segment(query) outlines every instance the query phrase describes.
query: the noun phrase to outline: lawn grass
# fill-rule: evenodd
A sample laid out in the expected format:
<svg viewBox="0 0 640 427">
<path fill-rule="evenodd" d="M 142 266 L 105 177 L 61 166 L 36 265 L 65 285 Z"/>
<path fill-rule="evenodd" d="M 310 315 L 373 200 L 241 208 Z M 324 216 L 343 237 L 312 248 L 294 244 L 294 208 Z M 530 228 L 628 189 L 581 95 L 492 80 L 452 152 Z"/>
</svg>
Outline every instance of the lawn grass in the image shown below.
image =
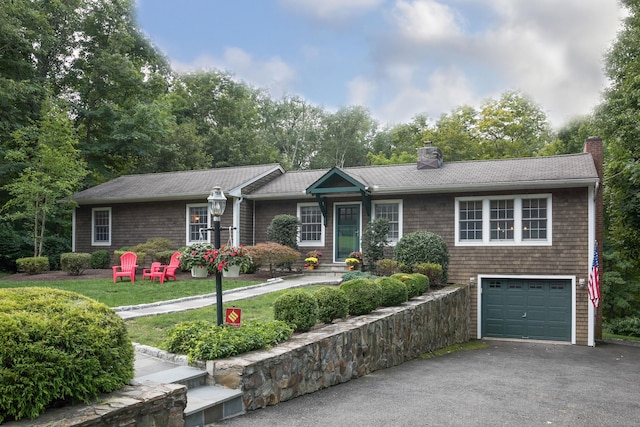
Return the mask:
<svg viewBox="0 0 640 427">
<path fill-rule="evenodd" d="M 167 338 L 168 330 L 180 322 L 187 321 L 205 320 L 216 324 L 216 306 L 212 306 L 203 308 L 174 313 L 130 319 L 125 322 L 131 341 L 162 349 L 162 344 Z M 245 300 L 231 301 L 229 303 L 223 304 L 224 308 L 236 307 L 242 309 L 242 321 L 254 320 L 269 321 L 274 319 L 273 307 L 275 300 L 282 294 L 291 290 L 281 290 Z M 325 285 L 313 285 L 297 288 L 312 293 Z"/>
<path fill-rule="evenodd" d="M 126 281 L 120 281 L 113 283 L 112 279 L 87 279 L 85 280 L 22 281 L 0 280 L 0 288 L 46 287 L 76 292 L 103 303 L 110 307 L 141 304 L 174 299 L 190 296 L 215 293 L 215 280 L 184 280 L 161 283 L 137 280 L 133 283 Z M 262 283 L 261 281 L 234 280 L 224 280 L 222 291 Z"/>
</svg>

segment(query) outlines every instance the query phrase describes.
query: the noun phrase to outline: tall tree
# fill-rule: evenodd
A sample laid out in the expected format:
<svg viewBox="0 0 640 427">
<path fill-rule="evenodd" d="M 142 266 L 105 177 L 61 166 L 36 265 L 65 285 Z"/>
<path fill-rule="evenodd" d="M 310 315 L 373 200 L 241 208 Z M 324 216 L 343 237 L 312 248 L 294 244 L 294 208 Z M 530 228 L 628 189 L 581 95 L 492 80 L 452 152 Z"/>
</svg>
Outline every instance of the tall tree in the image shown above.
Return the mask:
<svg viewBox="0 0 640 427">
<path fill-rule="evenodd" d="M 437 122 L 434 128 L 424 131 L 424 139 L 430 141 L 432 145 L 439 148 L 443 153 L 443 157 L 445 161 L 452 161 L 471 160 L 479 157 L 480 149 L 480 138 L 477 125 L 478 117 L 478 113 L 473 107 L 467 106 L 461 106 L 454 109 L 451 113 L 443 115 Z"/>
<path fill-rule="evenodd" d="M 17 148 L 8 151 L 6 159 L 26 165 L 16 180 L 4 186 L 12 197 L 3 207 L 5 218 L 13 220 L 24 220 L 31 224 L 34 252 L 34 256 L 42 256 L 48 216 L 52 215 L 61 208 L 57 201 L 71 195 L 79 186 L 86 173 L 85 165 L 80 156 L 72 124 L 68 117 L 68 112 L 49 100 L 44 102 L 42 118 L 35 125 L 14 131 L 13 135 Z"/>
<path fill-rule="evenodd" d="M 266 100 L 262 108 L 262 114 L 264 121 L 264 137 L 279 152 L 279 162 L 287 169 L 299 170 L 309 168 L 311 157 L 314 151 L 314 147 L 321 138 L 323 131 L 325 113 L 321 108 L 314 106 L 297 96 L 287 96 L 278 101 Z"/>
<path fill-rule="evenodd" d="M 606 56 L 606 64 L 605 68 L 610 84 L 596 113 L 596 117 L 607 145 L 607 162 L 605 172 L 605 202 L 609 220 L 609 233 L 616 248 L 623 253 L 625 257 L 637 263 L 640 259 L 640 181 L 640 128 L 638 124 L 640 120 L 640 52 L 640 0 L 621 0 L 628 12 L 623 27 L 611 49 Z"/>
<path fill-rule="evenodd" d="M 333 114 L 327 115 L 324 121 L 324 132 L 321 140 L 315 150 L 310 164 L 312 168 L 322 168 L 356 166 L 368 164 L 367 154 L 371 149 L 373 137 L 377 128 L 377 123 L 371 116 L 368 110 L 359 106 L 342 108 Z"/>
</svg>

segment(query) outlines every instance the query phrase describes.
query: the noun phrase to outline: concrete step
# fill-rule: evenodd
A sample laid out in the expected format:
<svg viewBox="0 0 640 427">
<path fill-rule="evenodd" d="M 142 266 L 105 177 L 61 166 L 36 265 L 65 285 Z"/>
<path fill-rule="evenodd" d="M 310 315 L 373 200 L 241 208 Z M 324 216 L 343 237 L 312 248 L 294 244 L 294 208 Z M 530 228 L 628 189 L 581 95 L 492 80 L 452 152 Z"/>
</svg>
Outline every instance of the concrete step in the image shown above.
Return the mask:
<svg viewBox="0 0 640 427">
<path fill-rule="evenodd" d="M 188 366 L 176 366 L 176 367 L 137 377 L 136 381 L 143 383 L 147 382 L 181 384 L 187 386 L 187 403 L 184 413 L 185 427 L 203 427 L 209 424 L 245 413 L 241 390 L 228 389 L 220 386 L 206 385 L 207 373 L 199 369 Z"/>
<path fill-rule="evenodd" d="M 321 263 L 312 270 L 308 269 L 304 269 L 305 276 L 319 275 L 341 277 L 345 273 L 349 271 L 347 266 L 343 263 L 332 264 L 326 263 Z"/>
<path fill-rule="evenodd" d="M 137 381 L 142 383 L 147 382 L 181 384 L 186 386 L 190 389 L 206 385 L 207 372 L 190 366 L 176 366 L 175 368 L 164 370 L 136 378 Z"/>
<path fill-rule="evenodd" d="M 241 390 L 233 390 L 218 386 L 203 386 L 188 390 L 187 397 L 187 405 L 184 412 L 185 427 L 203 427 L 213 423 L 245 413 L 243 401 L 243 396 Z"/>
</svg>

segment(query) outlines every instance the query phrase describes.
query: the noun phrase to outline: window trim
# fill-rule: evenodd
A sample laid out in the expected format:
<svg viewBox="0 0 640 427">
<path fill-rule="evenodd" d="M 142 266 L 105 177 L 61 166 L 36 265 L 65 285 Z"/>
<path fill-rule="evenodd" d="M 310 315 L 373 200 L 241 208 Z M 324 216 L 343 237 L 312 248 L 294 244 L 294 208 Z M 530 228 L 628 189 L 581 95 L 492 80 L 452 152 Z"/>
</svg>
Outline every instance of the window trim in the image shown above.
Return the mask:
<svg viewBox="0 0 640 427">
<path fill-rule="evenodd" d="M 319 241 L 302 241 L 301 236 L 302 222 L 298 230 L 297 237 L 297 242 L 300 247 L 324 247 L 325 243 L 325 234 L 326 228 L 322 219 L 322 213 L 320 209 L 321 221 L 320 219 L 321 233 L 321 237 Z M 297 217 L 301 222 L 301 207 L 317 207 L 319 210 L 320 208 L 317 203 L 313 202 L 303 202 L 297 203 L 296 212 Z"/>
<path fill-rule="evenodd" d="M 203 242 L 211 243 L 211 233 L 207 232 L 207 239 L 201 240 L 190 240 L 190 212 L 191 208 L 200 208 L 204 207 L 207 211 L 207 223 L 206 228 L 211 228 L 211 219 L 208 213 L 208 205 L 205 203 L 194 203 L 192 204 L 187 204 L 186 207 L 186 219 L 185 217 L 186 223 L 186 233 L 185 237 L 186 245 L 190 245 L 194 243 L 198 243 Z"/>
<path fill-rule="evenodd" d="M 375 220 L 376 216 L 375 214 L 376 210 L 376 205 L 391 204 L 398 204 L 398 236 L 397 240 L 389 240 L 389 246 L 395 246 L 400 239 L 402 238 L 403 234 L 403 199 L 385 199 L 383 200 L 376 200 L 372 201 L 372 220 Z"/>
<path fill-rule="evenodd" d="M 529 194 L 490 196 L 474 196 L 456 197 L 454 205 L 455 237 L 455 246 L 552 246 L 553 227 L 552 216 L 552 193 L 542 193 L 540 194 Z M 522 239 L 522 199 L 546 199 L 547 203 L 547 235 L 546 239 Z M 490 240 L 490 200 L 514 200 L 514 236 L 513 240 Z M 460 240 L 460 201 L 482 201 L 482 240 Z"/>
<path fill-rule="evenodd" d="M 111 246 L 112 236 L 112 207 L 101 207 L 99 208 L 92 208 L 91 219 L 91 246 Z M 101 212 L 106 210 L 108 213 L 108 241 L 97 241 L 96 238 L 95 212 Z"/>
</svg>

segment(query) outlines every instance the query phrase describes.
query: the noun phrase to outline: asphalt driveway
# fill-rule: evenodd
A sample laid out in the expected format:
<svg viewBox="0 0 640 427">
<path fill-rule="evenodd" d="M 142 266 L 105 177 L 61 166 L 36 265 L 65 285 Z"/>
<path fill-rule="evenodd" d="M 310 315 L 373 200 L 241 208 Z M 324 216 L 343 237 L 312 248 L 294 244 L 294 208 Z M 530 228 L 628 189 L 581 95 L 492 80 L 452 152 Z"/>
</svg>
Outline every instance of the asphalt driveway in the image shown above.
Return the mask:
<svg viewBox="0 0 640 427">
<path fill-rule="evenodd" d="M 488 346 L 483 349 L 455 353 L 427 360 L 416 360 L 274 406 L 250 412 L 219 424 L 225 426 L 510 426 L 640 426 L 640 347 L 602 343 L 594 348 L 588 347 L 525 342 L 485 341 Z"/>
</svg>

